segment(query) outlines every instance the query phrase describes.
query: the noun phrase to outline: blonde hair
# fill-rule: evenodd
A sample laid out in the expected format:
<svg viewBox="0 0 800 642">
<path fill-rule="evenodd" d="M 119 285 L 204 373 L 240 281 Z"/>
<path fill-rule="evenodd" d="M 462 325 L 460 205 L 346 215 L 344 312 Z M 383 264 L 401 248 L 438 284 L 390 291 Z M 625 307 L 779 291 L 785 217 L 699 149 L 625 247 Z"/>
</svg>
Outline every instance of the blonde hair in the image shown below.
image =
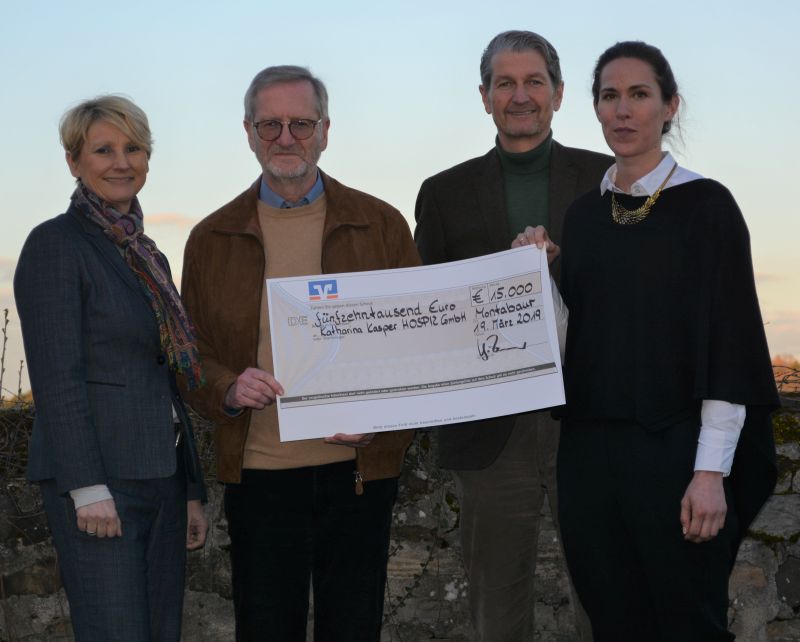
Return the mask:
<svg viewBox="0 0 800 642">
<path fill-rule="evenodd" d="M 61 144 L 74 160 L 78 158 L 87 137 L 90 126 L 101 119 L 117 127 L 137 145 L 144 150 L 149 158 L 152 150 L 152 138 L 147 118 L 144 111 L 124 96 L 109 94 L 83 101 L 67 111 L 61 118 L 59 129 Z"/>
</svg>

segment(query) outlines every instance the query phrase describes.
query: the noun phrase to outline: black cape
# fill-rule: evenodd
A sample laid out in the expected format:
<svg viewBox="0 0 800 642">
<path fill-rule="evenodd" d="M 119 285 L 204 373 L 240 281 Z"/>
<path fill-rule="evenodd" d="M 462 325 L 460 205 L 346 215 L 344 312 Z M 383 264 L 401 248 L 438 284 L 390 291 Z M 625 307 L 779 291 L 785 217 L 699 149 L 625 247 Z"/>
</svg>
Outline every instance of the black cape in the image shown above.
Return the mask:
<svg viewBox="0 0 800 642">
<path fill-rule="evenodd" d="M 770 415 L 779 404 L 754 283 L 748 230 L 738 206 L 727 188 L 712 180 L 702 179 L 665 189 L 645 220 L 635 225 L 617 225 L 611 219 L 611 195 L 594 190 L 575 201 L 566 214 L 563 238 L 562 292 L 570 314 L 564 370 L 568 418 L 633 420 L 648 430 L 664 429 L 699 412 L 702 399 L 716 399 L 746 406 L 746 419 L 737 448 L 730 478 L 740 530 L 737 545 L 776 483 L 775 450 Z M 617 201 L 630 210 L 639 207 L 645 199 L 618 195 Z"/>
</svg>

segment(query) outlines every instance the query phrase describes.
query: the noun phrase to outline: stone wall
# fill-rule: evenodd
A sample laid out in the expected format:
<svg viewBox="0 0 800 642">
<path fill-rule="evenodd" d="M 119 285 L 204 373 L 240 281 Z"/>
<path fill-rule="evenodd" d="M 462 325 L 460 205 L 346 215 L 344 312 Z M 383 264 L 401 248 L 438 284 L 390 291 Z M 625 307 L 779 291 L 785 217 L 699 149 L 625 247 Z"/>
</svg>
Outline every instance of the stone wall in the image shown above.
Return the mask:
<svg viewBox="0 0 800 642">
<path fill-rule="evenodd" d="M 466 602 L 469 587 L 461 569 L 457 536 L 458 507 L 450 477 L 433 466 L 435 445 L 430 433 L 420 433 L 409 450 L 394 518 L 383 642 L 468 641 L 472 638 Z M 67 602 L 59 586 L 56 563 L 36 489 L 21 481 L 29 411 L 17 409 L 0 411 L 0 642 L 53 642 L 70 639 Z M 793 413 L 778 416 L 776 430 L 779 452 L 780 480 L 775 494 L 752 527 L 752 535 L 745 540 L 730 582 L 730 622 L 738 640 L 749 642 L 787 642 L 800 640 L 800 424 Z M 233 639 L 227 530 L 221 505 L 221 486 L 210 482 L 210 502 L 207 508 L 211 523 L 207 547 L 189 555 L 183 638 L 191 642 L 213 642 Z M 539 598 L 535 605 L 538 641 L 568 642 L 575 639 L 572 611 L 559 545 L 548 514 L 540 536 L 536 582 Z M 205 461 L 212 468 L 208 435 L 204 433 Z"/>
</svg>

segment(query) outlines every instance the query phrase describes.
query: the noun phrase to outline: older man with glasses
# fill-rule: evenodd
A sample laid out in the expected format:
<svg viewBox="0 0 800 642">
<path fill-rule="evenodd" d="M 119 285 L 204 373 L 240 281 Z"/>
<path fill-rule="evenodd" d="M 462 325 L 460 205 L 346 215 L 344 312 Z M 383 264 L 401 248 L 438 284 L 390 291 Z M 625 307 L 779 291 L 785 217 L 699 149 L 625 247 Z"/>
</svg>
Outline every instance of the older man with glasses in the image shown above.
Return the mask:
<svg viewBox="0 0 800 642">
<path fill-rule="evenodd" d="M 314 639 L 320 642 L 378 642 L 380 637 L 391 517 L 402 460 L 412 432 L 332 436 L 326 439 L 280 442 L 275 399 L 284 392 L 274 375 L 264 278 L 358 271 L 414 266 L 421 263 L 407 224 L 398 211 L 376 198 L 346 187 L 319 170 L 317 164 L 328 143 L 328 94 L 322 82 L 301 66 L 268 67 L 256 75 L 246 93 L 244 126 L 250 146 L 262 167 L 262 174 L 247 190 L 199 223 L 192 232 L 185 249 L 182 295 L 195 324 L 208 385 L 191 395 L 191 406 L 216 423 L 217 475 L 225 486 L 225 509 L 231 541 L 232 576 L 237 640 L 305 642 L 310 586 L 314 603 Z"/>
</svg>

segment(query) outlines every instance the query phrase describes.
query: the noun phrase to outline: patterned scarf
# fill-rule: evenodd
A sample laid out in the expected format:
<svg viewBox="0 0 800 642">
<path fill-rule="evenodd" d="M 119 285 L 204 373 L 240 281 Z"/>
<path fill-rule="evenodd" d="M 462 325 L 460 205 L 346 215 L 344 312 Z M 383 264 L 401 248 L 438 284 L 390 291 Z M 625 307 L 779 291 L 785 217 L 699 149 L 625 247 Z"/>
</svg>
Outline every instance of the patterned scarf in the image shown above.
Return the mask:
<svg viewBox="0 0 800 642">
<path fill-rule="evenodd" d="M 107 237 L 115 243 L 130 267 L 137 277 L 152 308 L 159 328 L 161 348 L 167 356 L 170 368 L 186 377 L 188 388 L 192 390 L 203 385 L 204 379 L 199 355 L 194 337 L 194 330 L 169 273 L 166 261 L 152 240 L 143 233 L 143 215 L 137 197 L 133 199 L 129 212 L 125 214 L 120 213 L 79 182 L 71 198 L 75 206 L 91 221 L 100 226 Z"/>
</svg>

